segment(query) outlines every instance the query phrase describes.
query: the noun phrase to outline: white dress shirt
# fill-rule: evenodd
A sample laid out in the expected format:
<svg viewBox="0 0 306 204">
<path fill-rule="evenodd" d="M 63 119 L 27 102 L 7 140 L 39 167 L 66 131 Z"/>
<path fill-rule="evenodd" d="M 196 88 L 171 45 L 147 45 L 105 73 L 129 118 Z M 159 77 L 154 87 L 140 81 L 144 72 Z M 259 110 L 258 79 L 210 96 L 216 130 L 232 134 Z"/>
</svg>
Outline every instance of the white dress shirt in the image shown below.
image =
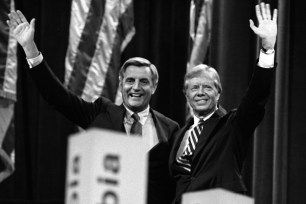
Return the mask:
<svg viewBox="0 0 306 204">
<path fill-rule="evenodd" d="M 145 146 L 147 151 L 148 151 L 153 147 L 159 142 L 156 129 L 155 126 L 152 116 L 150 112 L 150 108 L 149 106 L 144 110 L 143 111 L 136 113 L 138 114 L 140 118 L 139 122 L 141 123 L 142 127 L 142 136 L 145 142 Z M 135 120 L 131 117 L 134 112 L 129 109 L 125 106 L 126 110 L 126 115 L 124 119 L 124 126 L 127 134 L 130 135 L 130 133 L 131 127 L 134 121 Z"/>
</svg>

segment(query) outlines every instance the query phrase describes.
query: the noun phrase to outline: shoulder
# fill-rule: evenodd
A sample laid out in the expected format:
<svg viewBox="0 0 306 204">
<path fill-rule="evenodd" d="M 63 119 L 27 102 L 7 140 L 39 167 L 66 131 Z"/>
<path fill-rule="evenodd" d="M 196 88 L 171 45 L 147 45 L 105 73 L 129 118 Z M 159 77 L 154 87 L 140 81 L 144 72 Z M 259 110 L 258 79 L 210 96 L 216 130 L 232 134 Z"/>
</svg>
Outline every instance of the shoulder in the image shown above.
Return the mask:
<svg viewBox="0 0 306 204">
<path fill-rule="evenodd" d="M 166 125 L 170 125 L 174 127 L 179 127 L 178 123 L 170 118 L 157 111 L 153 109 L 151 109 L 151 111 L 153 119 L 156 118 L 156 120 L 159 120 L 159 122 L 164 123 Z"/>
<path fill-rule="evenodd" d="M 106 111 L 114 114 L 118 112 L 116 111 L 123 111 L 124 109 L 123 105 L 117 105 L 114 103 L 109 99 L 105 97 L 101 96 L 95 100 L 94 103 L 97 109 L 100 109 L 100 111 L 104 111 L 104 112 Z"/>
</svg>

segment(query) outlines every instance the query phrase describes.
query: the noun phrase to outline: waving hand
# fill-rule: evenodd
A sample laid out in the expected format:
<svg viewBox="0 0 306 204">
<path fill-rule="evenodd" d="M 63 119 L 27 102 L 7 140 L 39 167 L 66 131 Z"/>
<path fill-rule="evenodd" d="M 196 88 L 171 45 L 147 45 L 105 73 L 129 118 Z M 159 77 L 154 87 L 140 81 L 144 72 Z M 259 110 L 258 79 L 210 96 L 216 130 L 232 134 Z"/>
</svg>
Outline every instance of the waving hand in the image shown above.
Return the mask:
<svg viewBox="0 0 306 204">
<path fill-rule="evenodd" d="M 262 47 L 266 49 L 274 49 L 275 43 L 276 43 L 277 29 L 277 9 L 274 9 L 272 17 L 271 15 L 270 6 L 269 4 L 261 3 L 260 5 L 256 5 L 255 9 L 258 22 L 257 28 L 254 24 L 253 20 L 250 19 L 250 27 L 259 38 L 261 39 L 262 43 Z"/>
</svg>

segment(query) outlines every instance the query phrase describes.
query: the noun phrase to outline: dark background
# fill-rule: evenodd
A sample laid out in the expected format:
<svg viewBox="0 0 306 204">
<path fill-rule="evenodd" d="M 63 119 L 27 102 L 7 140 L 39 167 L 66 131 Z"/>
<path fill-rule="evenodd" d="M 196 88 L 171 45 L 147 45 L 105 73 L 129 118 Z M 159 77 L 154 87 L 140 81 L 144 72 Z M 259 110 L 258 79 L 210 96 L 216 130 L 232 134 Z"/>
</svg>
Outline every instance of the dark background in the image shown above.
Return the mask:
<svg viewBox="0 0 306 204">
<path fill-rule="evenodd" d="M 244 176 L 251 195 L 256 198 L 256 203 L 266 204 L 295 203 L 304 203 L 304 194 L 306 187 L 306 140 L 305 109 L 306 95 L 304 59 L 306 43 L 306 16 L 304 15 L 306 7 L 302 1 L 275 0 L 266 2 L 279 9 L 278 27 L 277 56 L 278 66 L 273 87 L 272 95 L 267 106 L 267 110 L 264 120 L 256 131 L 253 148 L 250 152 L 244 171 Z M 25 56 L 19 46 L 18 89 L 17 102 L 15 110 L 16 150 L 16 170 L 13 175 L 0 184 L 0 204 L 4 200 L 19 203 L 25 202 L 60 203 L 64 201 L 66 164 L 67 136 L 76 131 L 73 124 L 51 108 L 40 96 L 26 70 Z M 147 58 L 157 66 L 160 76 L 159 86 L 151 102 L 151 106 L 166 115 L 183 125 L 185 118 L 185 99 L 182 93 L 183 78 L 186 68 L 188 41 L 190 0 L 134 0 L 134 7 L 136 34 L 124 52 L 122 61 L 134 56 L 139 56 Z M 259 48 L 259 42 L 249 27 L 249 18 L 255 19 L 254 6 L 260 1 L 233 0 L 229 1 L 221 0 L 214 0 L 212 38 L 209 54 L 208 63 L 219 71 L 223 87 L 223 94 L 221 98 L 221 105 L 227 109 L 235 108 L 241 99 L 249 81 Z M 36 0 L 15 0 L 16 8 L 22 11 L 28 19 L 37 18 L 35 39 L 40 50 L 57 76 L 63 81 L 64 73 L 64 61 L 68 42 L 71 0 L 40 1 Z"/>
</svg>

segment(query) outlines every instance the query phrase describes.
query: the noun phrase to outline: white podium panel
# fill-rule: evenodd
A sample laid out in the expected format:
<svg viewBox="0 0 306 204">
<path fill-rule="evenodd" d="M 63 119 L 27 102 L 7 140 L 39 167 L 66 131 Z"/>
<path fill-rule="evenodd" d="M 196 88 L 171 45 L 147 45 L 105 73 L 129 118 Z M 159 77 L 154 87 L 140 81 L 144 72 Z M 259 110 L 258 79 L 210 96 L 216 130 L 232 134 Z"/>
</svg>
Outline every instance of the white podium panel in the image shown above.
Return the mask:
<svg viewBox="0 0 306 204">
<path fill-rule="evenodd" d="M 144 204 L 146 200 L 147 178 L 147 153 L 144 148 L 143 139 L 139 137 L 126 136 L 125 134 L 106 130 L 91 129 L 91 130 L 74 135 L 69 138 L 68 149 L 68 158 L 66 188 L 66 195 L 65 204 Z"/>
<path fill-rule="evenodd" d="M 216 188 L 218 189 L 204 190 L 205 191 L 190 192 L 183 194 L 182 200 L 182 204 L 254 204 L 254 199 L 249 197 L 226 190 L 220 188 Z"/>
</svg>

